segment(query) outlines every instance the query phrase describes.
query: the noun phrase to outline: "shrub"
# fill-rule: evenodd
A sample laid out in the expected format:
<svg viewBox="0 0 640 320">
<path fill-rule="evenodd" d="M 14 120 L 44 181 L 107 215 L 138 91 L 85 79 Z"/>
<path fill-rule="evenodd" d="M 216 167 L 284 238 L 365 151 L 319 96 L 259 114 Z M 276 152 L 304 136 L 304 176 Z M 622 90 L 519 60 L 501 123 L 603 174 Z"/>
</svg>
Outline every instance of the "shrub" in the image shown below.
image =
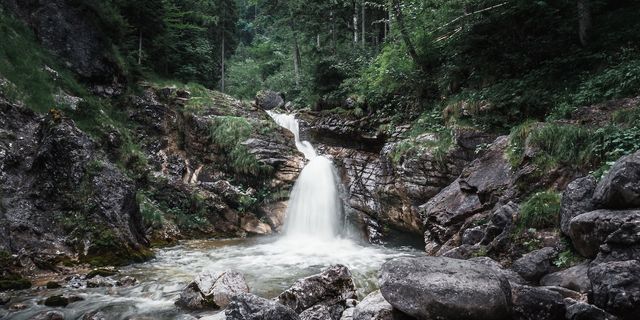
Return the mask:
<svg viewBox="0 0 640 320">
<path fill-rule="evenodd" d="M 559 193 L 550 191 L 543 191 L 534 194 L 523 203 L 520 210 L 520 214 L 518 218 L 518 229 L 522 231 L 531 228 L 540 229 L 551 228 L 555 226 L 558 220 L 560 211 L 560 203 L 561 197 Z"/>
</svg>

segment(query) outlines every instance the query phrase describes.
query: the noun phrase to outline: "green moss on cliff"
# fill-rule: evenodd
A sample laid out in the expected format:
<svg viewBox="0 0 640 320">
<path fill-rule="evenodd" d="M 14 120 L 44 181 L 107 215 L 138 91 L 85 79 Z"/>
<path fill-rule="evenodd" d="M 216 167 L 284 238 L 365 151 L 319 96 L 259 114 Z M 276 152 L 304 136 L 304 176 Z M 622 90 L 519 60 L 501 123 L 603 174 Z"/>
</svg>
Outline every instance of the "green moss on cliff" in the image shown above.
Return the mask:
<svg viewBox="0 0 640 320">
<path fill-rule="evenodd" d="M 539 229 L 551 228 L 555 227 L 559 219 L 561 195 L 559 193 L 551 191 L 537 192 L 527 199 L 521 206 L 520 212 L 517 223 L 519 230 L 524 230 L 532 228 Z"/>
</svg>

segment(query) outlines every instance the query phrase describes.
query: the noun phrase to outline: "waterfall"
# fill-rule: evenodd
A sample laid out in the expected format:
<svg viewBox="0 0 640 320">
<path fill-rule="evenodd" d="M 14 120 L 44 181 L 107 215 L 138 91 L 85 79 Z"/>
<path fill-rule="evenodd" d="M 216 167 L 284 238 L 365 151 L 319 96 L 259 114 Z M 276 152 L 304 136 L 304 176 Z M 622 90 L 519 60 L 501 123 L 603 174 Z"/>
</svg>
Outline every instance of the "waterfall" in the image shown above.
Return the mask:
<svg viewBox="0 0 640 320">
<path fill-rule="evenodd" d="M 342 205 L 337 185 L 337 176 L 332 162 L 324 156 L 318 156 L 312 145 L 307 141 L 300 141 L 299 132 L 299 123 L 293 114 L 279 114 L 268 110 L 269 115 L 281 126 L 294 133 L 296 147 L 309 161 L 303 169 L 294 186 L 291 194 L 287 211 L 287 216 L 284 227 L 285 237 L 290 240 L 301 238 L 334 239 L 338 234 Z"/>
</svg>

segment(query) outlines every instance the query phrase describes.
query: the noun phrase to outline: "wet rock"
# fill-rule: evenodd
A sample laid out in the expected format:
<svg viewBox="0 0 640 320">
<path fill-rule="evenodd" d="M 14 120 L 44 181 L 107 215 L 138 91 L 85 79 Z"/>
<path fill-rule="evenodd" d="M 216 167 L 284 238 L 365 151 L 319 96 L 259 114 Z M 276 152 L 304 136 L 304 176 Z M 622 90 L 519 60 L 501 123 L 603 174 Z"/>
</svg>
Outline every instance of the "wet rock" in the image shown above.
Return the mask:
<svg viewBox="0 0 640 320">
<path fill-rule="evenodd" d="M 365 297 L 355 308 L 353 314 L 353 320 L 397 320 L 404 319 L 400 312 L 394 309 L 392 305 L 386 301 L 379 290 L 378 290 Z"/>
<path fill-rule="evenodd" d="M 624 250 L 632 250 L 640 245 L 640 210 L 613 211 L 609 210 L 598 210 L 577 216 L 571 220 L 570 227 L 570 235 L 575 249 L 581 254 L 586 257 L 595 257 L 598 253 L 600 246 L 606 243 L 613 250 L 617 249 Z M 632 259 L 636 259 L 640 257 L 632 253 Z"/>
<path fill-rule="evenodd" d="M 300 313 L 309 308 L 316 305 L 324 305 L 329 309 L 333 318 L 339 318 L 346 307 L 346 299 L 356 299 L 357 295 L 351 274 L 347 267 L 340 265 L 335 265 L 323 271 L 322 273 L 304 278 L 297 281 L 288 289 L 279 295 L 277 299 L 280 303 Z"/>
<path fill-rule="evenodd" d="M 597 307 L 593 305 L 581 302 L 576 302 L 567 307 L 566 314 L 566 319 L 569 320 L 617 320 L 618 318 Z"/>
<path fill-rule="evenodd" d="M 226 309 L 225 314 L 227 320 L 301 320 L 297 313 L 290 308 L 274 301 L 265 299 L 248 293 L 242 293 L 233 297 L 231 302 Z"/>
<path fill-rule="evenodd" d="M 389 261 L 384 264 L 380 273 L 379 281 L 382 295 L 392 306 L 409 316 L 420 319 L 460 319 L 460 315 L 465 315 L 465 319 L 509 319 L 511 295 L 510 285 L 506 278 L 488 266 L 475 262 L 438 257 L 422 257 L 420 258 L 397 258 Z"/>
<path fill-rule="evenodd" d="M 562 232 L 566 235 L 570 235 L 570 220 L 575 217 L 582 214 L 596 210 L 596 205 L 592 200 L 594 192 L 596 188 L 597 180 L 592 176 L 590 175 L 586 177 L 580 178 L 570 183 L 564 191 L 562 195 L 560 216 L 561 218 L 560 227 Z"/>
<path fill-rule="evenodd" d="M 205 271 L 196 276 L 195 280 L 188 285 L 182 292 L 179 299 L 176 301 L 176 305 L 184 308 L 191 309 L 220 308 L 225 308 L 230 302 L 232 298 L 237 294 L 250 292 L 243 275 L 234 271 L 217 272 Z"/>
<path fill-rule="evenodd" d="M 130 276 L 126 276 L 121 278 L 116 282 L 116 286 L 123 287 L 127 287 L 135 285 L 138 282 L 136 278 Z"/>
<path fill-rule="evenodd" d="M 107 318 L 105 314 L 99 311 L 93 311 L 95 312 L 86 313 L 82 318 L 82 320 L 107 320 Z"/>
<path fill-rule="evenodd" d="M 521 320 L 565 320 L 566 307 L 564 303 L 564 297 L 558 293 L 544 288 L 540 288 L 525 286 L 519 286 L 512 287 L 512 299 L 514 319 Z"/>
<path fill-rule="evenodd" d="M 621 209 L 640 208 L 640 150 L 634 154 L 623 157 L 616 162 L 611 168 L 605 177 L 598 184 L 594 194 L 594 201 L 605 208 L 616 209 Z"/>
<path fill-rule="evenodd" d="M 299 316 L 301 320 L 333 320 L 330 310 L 324 305 L 317 305 L 303 311 Z"/>
<path fill-rule="evenodd" d="M 61 295 L 56 295 L 49 297 L 44 301 L 44 305 L 51 307 L 65 307 L 70 303 L 68 298 L 65 297 Z"/>
<path fill-rule="evenodd" d="M 281 94 L 270 90 L 264 90 L 257 93 L 255 100 L 256 105 L 261 108 L 265 110 L 270 110 L 278 108 L 284 106 L 285 102 Z"/>
<path fill-rule="evenodd" d="M 3 306 L 9 303 L 11 299 L 9 296 L 4 293 L 0 293 L 0 305 Z"/>
<path fill-rule="evenodd" d="M 64 320 L 65 318 L 63 313 L 59 311 L 46 311 L 48 312 L 43 312 L 31 318 L 31 320 Z"/>
<path fill-rule="evenodd" d="M 16 304 L 12 304 L 9 308 L 9 311 L 15 311 L 24 310 L 28 308 L 29 307 L 25 304 L 21 303 L 14 303 Z"/>
<path fill-rule="evenodd" d="M 266 223 L 261 221 L 257 218 L 252 215 L 248 216 L 242 218 L 240 223 L 243 230 L 250 234 L 259 235 L 267 235 L 273 233 L 270 225 Z"/>
<path fill-rule="evenodd" d="M 591 284 L 588 277 L 589 263 L 582 263 L 582 264 L 557 272 L 546 275 L 540 280 L 540 284 L 546 286 L 557 286 L 583 293 L 588 293 L 591 289 Z"/>
<path fill-rule="evenodd" d="M 113 279 L 100 276 L 94 276 L 94 277 L 88 280 L 87 279 L 86 286 L 89 288 L 110 287 L 115 287 L 116 283 Z"/>
<path fill-rule="evenodd" d="M 49 281 L 48 283 L 47 281 L 46 288 L 49 289 L 56 289 L 61 287 L 61 286 L 58 282 L 54 281 Z"/>
<path fill-rule="evenodd" d="M 637 319 L 637 316 L 640 311 L 640 263 L 637 259 L 636 260 L 620 261 L 596 264 L 591 266 L 588 273 L 592 286 L 593 304 L 625 320 Z"/>
<path fill-rule="evenodd" d="M 529 253 L 520 258 L 513 263 L 512 269 L 525 279 L 529 281 L 537 282 L 541 277 L 551 272 L 554 268 L 552 262 L 557 255 L 557 251 L 553 248 L 547 247 Z"/>
</svg>

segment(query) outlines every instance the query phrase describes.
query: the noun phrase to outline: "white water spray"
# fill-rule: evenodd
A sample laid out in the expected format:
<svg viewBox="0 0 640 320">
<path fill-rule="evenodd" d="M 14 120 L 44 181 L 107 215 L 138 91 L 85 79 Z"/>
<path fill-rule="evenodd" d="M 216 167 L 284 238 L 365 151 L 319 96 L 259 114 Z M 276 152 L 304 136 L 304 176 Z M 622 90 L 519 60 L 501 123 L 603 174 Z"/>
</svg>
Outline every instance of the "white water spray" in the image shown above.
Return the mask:
<svg viewBox="0 0 640 320">
<path fill-rule="evenodd" d="M 337 186 L 336 175 L 332 162 L 324 156 L 318 156 L 312 145 L 307 141 L 300 141 L 299 134 L 299 123 L 292 114 L 280 114 L 268 111 L 269 115 L 281 126 L 291 131 L 294 135 L 297 149 L 305 155 L 309 162 L 302 171 L 295 184 L 290 198 L 285 225 L 285 236 L 287 240 L 292 240 L 304 238 L 314 238 L 324 240 L 332 240 L 338 236 L 340 217 L 342 213 L 342 205 Z"/>
</svg>

